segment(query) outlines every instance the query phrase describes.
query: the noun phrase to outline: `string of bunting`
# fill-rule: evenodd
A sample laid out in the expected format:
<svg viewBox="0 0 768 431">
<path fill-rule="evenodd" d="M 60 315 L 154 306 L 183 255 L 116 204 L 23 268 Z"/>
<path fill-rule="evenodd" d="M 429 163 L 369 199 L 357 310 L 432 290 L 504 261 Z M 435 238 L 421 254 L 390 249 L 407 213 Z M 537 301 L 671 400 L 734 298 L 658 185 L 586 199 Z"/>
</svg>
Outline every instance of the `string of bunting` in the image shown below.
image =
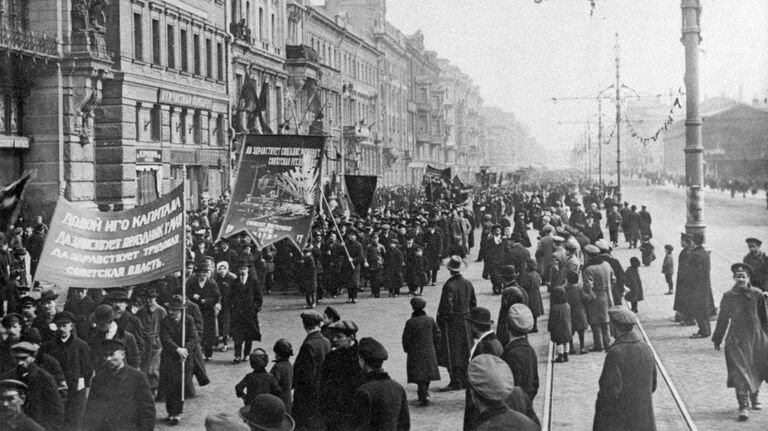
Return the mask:
<svg viewBox="0 0 768 431">
<path fill-rule="evenodd" d="M 679 98 L 683 95 L 682 88 L 678 90 L 678 94 L 673 103 L 671 108 L 669 109 L 667 117 L 662 126 L 658 128 L 654 134 L 646 136 L 639 134 L 636 130 L 628 116 L 626 109 L 624 112 L 624 118 L 631 136 L 641 142 L 645 147 L 648 143 L 657 141 L 662 131 L 667 131 L 674 121 L 673 115 L 675 110 L 683 108 Z"/>
</svg>

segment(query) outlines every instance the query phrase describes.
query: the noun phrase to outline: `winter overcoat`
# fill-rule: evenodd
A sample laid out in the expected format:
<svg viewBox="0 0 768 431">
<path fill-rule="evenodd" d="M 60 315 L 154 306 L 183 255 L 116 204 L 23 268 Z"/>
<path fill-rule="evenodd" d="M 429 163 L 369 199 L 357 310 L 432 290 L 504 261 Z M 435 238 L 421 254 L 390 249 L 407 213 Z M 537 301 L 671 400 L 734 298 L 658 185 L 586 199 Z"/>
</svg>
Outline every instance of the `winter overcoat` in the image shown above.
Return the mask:
<svg viewBox="0 0 768 431">
<path fill-rule="evenodd" d="M 587 307 L 587 314 L 590 325 L 604 324 L 609 322 L 608 309 L 613 306 L 611 294 L 611 288 L 615 282 L 615 277 L 610 265 L 601 256 L 590 258 L 589 264 L 585 269 L 583 273 L 583 287 L 585 294 L 585 298 L 588 298 Z"/>
<path fill-rule="evenodd" d="M 656 390 L 657 376 L 653 355 L 648 345 L 640 339 L 639 335 L 633 330 L 618 337 L 608 349 L 599 383 L 593 427 L 594 431 L 610 430 L 615 431 L 654 431 L 656 427 L 654 417 L 652 394 Z"/>
<path fill-rule="evenodd" d="M 471 341 L 471 337 L 468 325 L 465 319 L 469 314 L 470 309 L 478 306 L 473 285 L 459 274 L 450 277 L 444 285 L 437 313 L 436 320 L 443 336 L 438 355 L 438 364 L 451 370 L 458 369 L 467 370 Z"/>
<path fill-rule="evenodd" d="M 406 366 L 408 383 L 423 383 L 440 379 L 435 346 L 441 345 L 441 332 L 433 318 L 429 316 L 422 310 L 413 311 L 412 317 L 406 322 L 402 337 L 403 348 L 407 356 Z"/>
</svg>

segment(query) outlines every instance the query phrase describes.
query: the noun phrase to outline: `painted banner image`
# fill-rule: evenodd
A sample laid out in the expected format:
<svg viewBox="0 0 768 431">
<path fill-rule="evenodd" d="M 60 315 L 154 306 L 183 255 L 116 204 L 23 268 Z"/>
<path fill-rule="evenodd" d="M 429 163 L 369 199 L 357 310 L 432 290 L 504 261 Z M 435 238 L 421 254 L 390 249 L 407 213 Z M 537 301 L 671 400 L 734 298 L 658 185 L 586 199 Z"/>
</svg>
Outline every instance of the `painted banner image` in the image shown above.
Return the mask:
<svg viewBox="0 0 768 431">
<path fill-rule="evenodd" d="M 220 237 L 229 237 L 245 232 L 252 236 L 261 249 L 284 238 L 289 238 L 301 249 L 309 235 L 319 197 L 319 189 L 322 151 L 325 137 L 321 136 L 267 135 L 249 135 L 246 139 L 230 204 L 221 229 Z"/>
</svg>

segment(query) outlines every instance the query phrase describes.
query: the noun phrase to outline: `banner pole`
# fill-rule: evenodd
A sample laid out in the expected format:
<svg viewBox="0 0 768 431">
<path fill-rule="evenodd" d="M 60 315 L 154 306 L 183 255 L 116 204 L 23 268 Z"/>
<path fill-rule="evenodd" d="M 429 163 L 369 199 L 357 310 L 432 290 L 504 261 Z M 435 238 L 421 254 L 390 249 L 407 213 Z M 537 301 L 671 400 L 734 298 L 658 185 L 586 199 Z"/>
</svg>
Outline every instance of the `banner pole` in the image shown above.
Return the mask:
<svg viewBox="0 0 768 431">
<path fill-rule="evenodd" d="M 187 172 L 186 165 L 182 165 L 182 208 L 183 220 L 185 220 L 184 227 L 181 232 L 182 238 L 182 249 L 181 247 L 182 259 L 181 278 L 182 284 L 182 303 L 186 303 L 186 216 L 186 182 Z M 186 306 L 182 307 L 181 328 L 181 347 L 185 346 L 186 328 Z M 185 399 L 185 368 L 186 358 L 182 358 L 181 365 L 181 402 L 183 403 Z"/>
<path fill-rule="evenodd" d="M 321 194 L 323 200 L 328 208 L 330 217 L 333 222 L 335 228 L 340 240 L 341 244 L 342 244 L 349 261 L 352 266 L 354 271 L 354 265 L 352 265 L 352 259 L 350 254 L 343 239 L 339 228 L 333 216 L 332 211 L 329 204 L 326 199 L 324 194 Z"/>
</svg>

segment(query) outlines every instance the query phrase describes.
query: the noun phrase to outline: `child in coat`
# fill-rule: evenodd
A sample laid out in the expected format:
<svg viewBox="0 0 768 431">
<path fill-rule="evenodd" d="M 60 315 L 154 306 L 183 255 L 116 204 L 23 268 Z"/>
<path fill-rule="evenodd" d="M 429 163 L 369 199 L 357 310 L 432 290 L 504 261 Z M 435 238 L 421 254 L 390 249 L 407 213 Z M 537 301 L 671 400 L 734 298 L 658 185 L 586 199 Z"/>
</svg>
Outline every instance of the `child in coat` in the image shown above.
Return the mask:
<svg viewBox="0 0 768 431">
<path fill-rule="evenodd" d="M 565 289 L 561 286 L 554 286 L 550 296 L 550 314 L 547 328 L 550 333 L 551 341 L 556 344 L 557 357 L 554 361 L 560 363 L 568 361 L 568 346 L 572 341 L 571 309 L 566 300 Z"/>
<path fill-rule="evenodd" d="M 286 408 L 286 413 L 290 414 L 292 407 L 292 392 L 293 368 L 289 359 L 293 354 L 292 345 L 286 339 L 280 339 L 275 344 L 273 350 L 276 356 L 273 367 L 271 368 L 270 373 L 273 376 L 279 387 L 281 392 L 281 398 Z"/>
<path fill-rule="evenodd" d="M 571 314 L 571 325 L 572 333 L 578 333 L 580 349 L 580 354 L 585 354 L 589 351 L 585 347 L 584 339 L 585 335 L 585 331 L 589 326 L 583 296 L 583 288 L 579 280 L 579 273 L 570 270 L 566 275 L 566 281 L 565 290 L 566 300 L 570 308 Z M 569 354 L 576 354 L 572 339 L 569 345 Z"/>
<path fill-rule="evenodd" d="M 643 291 L 642 282 L 639 275 L 638 269 L 640 266 L 640 262 L 635 256 L 630 259 L 630 265 L 625 272 L 625 286 L 629 291 L 626 293 L 625 298 L 631 305 L 631 310 L 636 313 L 638 312 L 637 303 L 643 300 Z"/>
<path fill-rule="evenodd" d="M 665 275 L 665 280 L 668 286 L 668 291 L 664 294 L 669 295 L 673 295 L 673 288 L 674 284 L 673 280 L 674 268 L 674 259 L 672 255 L 673 249 L 672 245 L 668 244 L 664 246 L 665 250 L 665 254 L 663 262 L 661 272 Z"/>
<path fill-rule="evenodd" d="M 421 246 L 417 245 L 415 247 L 414 255 L 411 260 L 411 264 L 408 269 L 409 273 L 407 274 L 408 278 L 407 282 L 410 290 L 416 296 L 421 296 L 423 293 L 423 289 L 427 281 L 426 278 L 426 261 L 423 255 L 423 250 Z"/>
<path fill-rule="evenodd" d="M 427 301 L 420 297 L 413 297 L 410 302 L 413 312 L 411 318 L 406 322 L 402 337 L 402 344 L 407 357 L 406 366 L 408 383 L 417 383 L 417 394 L 420 406 L 426 406 L 430 404 L 429 390 L 430 382 L 440 380 L 436 351 L 436 346 L 440 346 L 441 331 L 432 317 L 428 316 L 424 310 Z"/>
<path fill-rule="evenodd" d="M 643 266 L 649 266 L 656 258 L 654 250 L 654 246 L 650 243 L 650 239 L 648 236 L 644 236 L 641 243 L 640 247 Z"/>
<path fill-rule="evenodd" d="M 267 352 L 260 348 L 257 348 L 250 354 L 249 359 L 253 372 L 249 373 L 235 386 L 236 396 L 243 399 L 245 406 L 250 406 L 253 400 L 257 395 L 264 394 L 271 394 L 278 397 L 282 395 L 280 388 L 274 377 L 265 370 L 269 360 Z"/>
</svg>

